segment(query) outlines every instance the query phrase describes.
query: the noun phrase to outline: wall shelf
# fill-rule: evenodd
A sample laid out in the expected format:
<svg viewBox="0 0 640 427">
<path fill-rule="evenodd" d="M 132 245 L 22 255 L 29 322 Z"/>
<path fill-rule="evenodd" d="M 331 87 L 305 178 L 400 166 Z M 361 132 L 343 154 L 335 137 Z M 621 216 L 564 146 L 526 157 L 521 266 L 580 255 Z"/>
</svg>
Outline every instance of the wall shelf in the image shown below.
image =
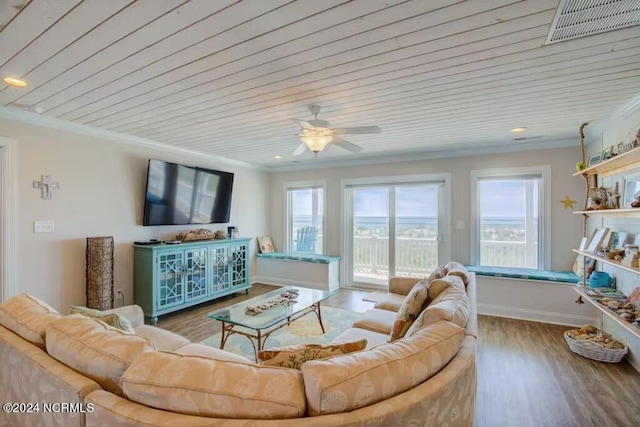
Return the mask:
<svg viewBox="0 0 640 427">
<path fill-rule="evenodd" d="M 619 324 L 638 338 L 640 338 L 640 328 L 633 327 L 632 323 L 625 320 L 619 317 L 614 314 L 609 310 L 595 301 L 579 286 L 575 286 L 574 289 L 577 293 L 583 297 L 583 299 L 592 304 L 603 313 L 611 318 Z"/>
<path fill-rule="evenodd" d="M 594 215 L 600 215 L 598 214 L 607 215 L 613 215 L 618 214 L 622 215 L 629 214 L 640 214 L 640 208 L 623 208 L 619 209 L 612 209 L 594 210 L 578 211 L 574 211 L 573 214 Z"/>
<path fill-rule="evenodd" d="M 611 265 L 619 268 L 623 270 L 631 272 L 636 274 L 640 274 L 640 268 L 634 267 L 629 267 L 624 265 L 620 262 L 615 260 L 600 256 L 592 252 L 573 249 L 575 253 L 586 256 L 593 259 L 597 260 L 605 264 Z"/>
<path fill-rule="evenodd" d="M 627 152 L 623 153 L 573 174 L 573 176 L 588 175 L 598 174 L 604 176 L 612 175 L 632 169 L 637 169 L 640 161 L 640 147 L 637 147 Z"/>
</svg>

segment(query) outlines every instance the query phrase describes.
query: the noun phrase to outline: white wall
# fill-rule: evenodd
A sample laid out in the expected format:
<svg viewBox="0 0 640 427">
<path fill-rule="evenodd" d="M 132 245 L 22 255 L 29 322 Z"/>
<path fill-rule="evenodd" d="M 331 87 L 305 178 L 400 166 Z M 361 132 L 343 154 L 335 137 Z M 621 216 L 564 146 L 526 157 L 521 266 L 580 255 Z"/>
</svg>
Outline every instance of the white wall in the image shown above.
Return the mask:
<svg viewBox="0 0 640 427">
<path fill-rule="evenodd" d="M 385 163 L 365 166 L 339 167 L 311 170 L 279 172 L 271 175 L 271 207 L 270 224 L 271 236 L 277 248 L 282 248 L 284 243 L 283 200 L 285 182 L 309 180 L 327 180 L 326 234 L 326 254 L 341 255 L 341 207 L 340 180 L 350 178 L 394 176 L 401 175 L 451 173 L 451 229 L 445 231 L 446 238 L 451 239 L 451 258 L 465 264 L 470 263 L 471 234 L 469 227 L 471 219 L 470 206 L 471 170 L 551 165 L 551 269 L 559 271 L 570 271 L 576 256 L 571 250 L 578 245 L 582 234 L 582 221 L 569 209 L 565 209 L 561 201 L 568 195 L 577 202 L 576 209 L 583 203 L 585 190 L 582 177 L 571 177 L 581 156 L 576 139 L 576 147 L 525 151 L 500 154 Z M 547 284 L 539 282 L 484 278 L 478 282 L 478 300 L 480 313 L 567 324 L 582 324 L 594 316 L 595 308 L 575 304 L 576 295 L 568 284 Z M 456 220 L 465 222 L 464 230 L 456 229 Z"/>
<path fill-rule="evenodd" d="M 582 225 L 569 210 L 565 210 L 560 202 L 567 194 L 575 200 L 583 200 L 584 188 L 581 178 L 571 176 L 575 169 L 575 164 L 579 159 L 579 149 L 576 147 L 487 155 L 377 164 L 363 166 L 341 167 L 273 173 L 271 177 L 271 193 L 270 224 L 271 236 L 277 248 L 282 248 L 284 243 L 284 211 L 284 182 L 323 180 L 327 181 L 326 210 L 327 247 L 325 253 L 332 255 L 340 255 L 341 230 L 341 207 L 340 180 L 351 178 L 397 176 L 402 175 L 451 173 L 451 230 L 445 230 L 445 236 L 451 240 L 451 258 L 465 264 L 470 262 L 470 201 L 471 170 L 544 165 L 551 165 L 552 193 L 550 198 L 551 204 L 551 230 L 552 234 L 551 247 L 552 255 L 551 266 L 553 270 L 570 270 L 575 258 L 571 251 L 582 235 Z M 466 228 L 460 230 L 455 228 L 456 221 L 463 220 Z"/>
<path fill-rule="evenodd" d="M 115 288 L 123 290 L 126 303 L 133 303 L 133 240 L 174 238 L 176 233 L 197 228 L 197 226 L 142 227 L 147 160 L 153 158 L 233 172 L 235 176 L 230 225 L 238 226 L 242 238 L 267 234 L 268 180 L 266 172 L 224 164 L 211 160 L 136 146 L 0 119 L 0 135 L 18 139 L 18 239 L 17 292 L 27 292 L 43 299 L 58 309 L 65 310 L 68 304 L 85 304 L 85 256 L 86 238 L 93 236 L 113 236 L 115 241 Z M 50 175 L 60 183 L 60 189 L 53 192 L 53 200 L 41 200 L 40 191 L 32 188 L 32 181 L 39 180 L 41 175 Z M 55 232 L 33 234 L 33 220 L 55 220 Z M 227 224 L 213 224 L 205 228 L 226 230 Z"/>
</svg>

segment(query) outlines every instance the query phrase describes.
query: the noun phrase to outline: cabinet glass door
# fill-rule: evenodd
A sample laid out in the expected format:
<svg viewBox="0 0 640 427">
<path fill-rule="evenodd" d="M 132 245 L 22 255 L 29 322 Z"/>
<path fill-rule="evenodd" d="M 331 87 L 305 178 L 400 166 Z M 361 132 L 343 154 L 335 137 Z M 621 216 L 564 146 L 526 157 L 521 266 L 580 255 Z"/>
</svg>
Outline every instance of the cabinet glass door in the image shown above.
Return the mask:
<svg viewBox="0 0 640 427">
<path fill-rule="evenodd" d="M 247 244 L 232 244 L 230 248 L 231 264 L 230 262 L 231 285 L 233 287 L 244 287 L 247 283 L 247 275 L 248 261 L 246 258 L 248 251 Z"/>
<path fill-rule="evenodd" d="M 211 247 L 212 254 L 211 258 L 213 263 L 212 268 L 212 286 L 209 293 L 212 295 L 229 289 L 229 247 Z"/>
<path fill-rule="evenodd" d="M 207 296 L 207 289 L 206 285 L 207 277 L 207 248 L 201 248 L 197 249 L 192 249 L 185 251 L 185 262 L 186 266 L 185 275 L 186 299 L 188 301 L 195 300 Z"/>
<path fill-rule="evenodd" d="M 162 253 L 158 254 L 158 260 L 157 265 L 159 269 L 158 276 L 158 291 L 159 295 L 157 300 L 159 308 L 164 308 L 184 303 L 183 271 L 183 251 L 177 252 Z"/>
</svg>

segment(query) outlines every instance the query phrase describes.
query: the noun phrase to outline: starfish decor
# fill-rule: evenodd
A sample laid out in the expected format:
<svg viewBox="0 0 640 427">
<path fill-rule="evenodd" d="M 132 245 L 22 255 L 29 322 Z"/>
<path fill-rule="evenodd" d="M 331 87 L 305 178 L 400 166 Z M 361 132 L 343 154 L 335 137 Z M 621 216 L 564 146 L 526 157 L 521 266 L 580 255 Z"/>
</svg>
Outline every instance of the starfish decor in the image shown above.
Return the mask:
<svg viewBox="0 0 640 427">
<path fill-rule="evenodd" d="M 576 203 L 576 201 L 571 199 L 569 195 L 567 195 L 565 199 L 560 201 L 560 202 L 564 204 L 564 208 L 573 210 L 574 208 L 574 203 Z"/>
</svg>

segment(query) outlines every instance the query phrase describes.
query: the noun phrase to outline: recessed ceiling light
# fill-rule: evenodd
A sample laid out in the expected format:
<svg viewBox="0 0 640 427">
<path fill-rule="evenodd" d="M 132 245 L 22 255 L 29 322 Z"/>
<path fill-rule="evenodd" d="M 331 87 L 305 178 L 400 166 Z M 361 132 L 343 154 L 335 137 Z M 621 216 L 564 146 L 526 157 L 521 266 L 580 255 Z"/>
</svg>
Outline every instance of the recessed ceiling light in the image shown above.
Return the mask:
<svg viewBox="0 0 640 427">
<path fill-rule="evenodd" d="M 511 132 L 516 133 L 518 133 L 526 131 L 529 128 L 525 127 L 518 127 L 511 129 Z"/>
<path fill-rule="evenodd" d="M 10 77 L 6 77 L 2 80 L 4 80 L 4 82 L 12 86 L 19 87 L 26 87 L 27 85 L 26 81 L 16 78 Z"/>
<path fill-rule="evenodd" d="M 275 155 L 274 158 L 277 159 L 282 159 L 282 156 L 280 155 Z"/>
</svg>

